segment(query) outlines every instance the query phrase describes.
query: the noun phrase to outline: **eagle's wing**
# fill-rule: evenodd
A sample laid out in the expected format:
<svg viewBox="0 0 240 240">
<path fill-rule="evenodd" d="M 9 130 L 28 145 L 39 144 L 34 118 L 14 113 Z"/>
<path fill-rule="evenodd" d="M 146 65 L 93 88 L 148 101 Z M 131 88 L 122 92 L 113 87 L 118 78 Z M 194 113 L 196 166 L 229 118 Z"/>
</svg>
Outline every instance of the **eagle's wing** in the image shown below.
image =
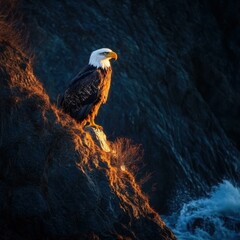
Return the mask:
<svg viewBox="0 0 240 240">
<path fill-rule="evenodd" d="M 84 69 L 74 78 L 65 92 L 64 96 L 61 102 L 61 105 L 65 111 L 69 113 L 73 117 L 80 121 L 84 119 L 88 115 L 91 110 L 93 106 L 98 100 L 100 93 L 98 88 L 100 81 L 100 77 L 98 71 L 93 67 L 89 66 Z"/>
</svg>

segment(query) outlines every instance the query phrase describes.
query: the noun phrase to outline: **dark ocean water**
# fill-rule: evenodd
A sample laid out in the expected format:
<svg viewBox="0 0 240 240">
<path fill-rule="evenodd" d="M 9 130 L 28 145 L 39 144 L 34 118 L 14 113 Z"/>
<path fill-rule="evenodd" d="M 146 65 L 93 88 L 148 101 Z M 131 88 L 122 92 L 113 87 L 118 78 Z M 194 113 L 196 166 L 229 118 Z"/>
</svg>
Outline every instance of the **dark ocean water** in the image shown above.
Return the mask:
<svg viewBox="0 0 240 240">
<path fill-rule="evenodd" d="M 231 181 L 223 180 L 222 182 L 212 188 L 211 192 L 209 192 L 207 196 L 186 202 L 182 202 L 182 206 L 175 215 L 167 216 L 161 216 L 171 228 L 177 237 L 181 240 L 240 240 L 240 188 L 232 184 Z M 176 201 L 181 201 L 181 196 L 176 196 Z"/>
</svg>

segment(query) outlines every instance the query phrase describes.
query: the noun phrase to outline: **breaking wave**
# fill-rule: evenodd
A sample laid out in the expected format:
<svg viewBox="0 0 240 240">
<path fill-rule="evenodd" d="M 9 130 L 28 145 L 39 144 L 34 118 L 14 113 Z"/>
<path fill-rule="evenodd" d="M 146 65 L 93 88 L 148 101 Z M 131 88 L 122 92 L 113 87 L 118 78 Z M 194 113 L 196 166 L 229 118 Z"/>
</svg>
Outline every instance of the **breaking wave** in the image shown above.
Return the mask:
<svg viewBox="0 0 240 240">
<path fill-rule="evenodd" d="M 213 188 L 211 192 L 207 197 L 201 198 L 197 200 L 193 200 L 187 203 L 183 204 L 182 208 L 176 215 L 168 216 L 162 216 L 165 221 L 172 229 L 175 234 L 179 240 L 236 240 L 240 239 L 240 188 L 235 186 L 231 182 L 224 180 L 223 182 Z"/>
</svg>

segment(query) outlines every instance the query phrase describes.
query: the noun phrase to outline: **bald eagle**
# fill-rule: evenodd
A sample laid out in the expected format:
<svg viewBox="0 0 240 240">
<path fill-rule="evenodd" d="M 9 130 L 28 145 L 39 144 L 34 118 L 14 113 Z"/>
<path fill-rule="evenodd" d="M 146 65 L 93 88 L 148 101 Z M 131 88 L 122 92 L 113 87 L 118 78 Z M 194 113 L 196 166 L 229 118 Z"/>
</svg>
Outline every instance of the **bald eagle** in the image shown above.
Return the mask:
<svg viewBox="0 0 240 240">
<path fill-rule="evenodd" d="M 111 58 L 117 60 L 117 54 L 108 48 L 104 48 L 93 51 L 90 56 L 89 64 L 82 69 L 71 82 L 64 94 L 60 102 L 60 105 L 64 111 L 83 125 L 89 124 L 89 126 L 101 129 L 103 128 L 99 125 L 95 124 L 95 117 L 97 116 L 99 109 L 102 104 L 106 103 L 110 87 L 112 70 L 110 63 Z"/>
</svg>

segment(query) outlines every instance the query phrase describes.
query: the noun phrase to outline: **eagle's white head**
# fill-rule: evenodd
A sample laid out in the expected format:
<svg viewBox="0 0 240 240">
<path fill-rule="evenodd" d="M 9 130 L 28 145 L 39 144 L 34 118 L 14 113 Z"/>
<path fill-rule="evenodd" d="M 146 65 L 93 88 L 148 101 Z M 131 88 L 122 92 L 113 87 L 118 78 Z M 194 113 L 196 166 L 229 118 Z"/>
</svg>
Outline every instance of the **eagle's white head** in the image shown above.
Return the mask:
<svg viewBox="0 0 240 240">
<path fill-rule="evenodd" d="M 98 68 L 100 67 L 104 69 L 110 67 L 110 59 L 114 59 L 117 60 L 117 54 L 110 49 L 108 48 L 103 48 L 96 50 L 92 52 L 89 60 L 89 64 L 94 66 Z"/>
</svg>

